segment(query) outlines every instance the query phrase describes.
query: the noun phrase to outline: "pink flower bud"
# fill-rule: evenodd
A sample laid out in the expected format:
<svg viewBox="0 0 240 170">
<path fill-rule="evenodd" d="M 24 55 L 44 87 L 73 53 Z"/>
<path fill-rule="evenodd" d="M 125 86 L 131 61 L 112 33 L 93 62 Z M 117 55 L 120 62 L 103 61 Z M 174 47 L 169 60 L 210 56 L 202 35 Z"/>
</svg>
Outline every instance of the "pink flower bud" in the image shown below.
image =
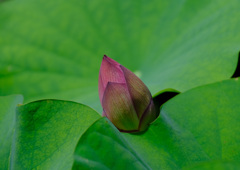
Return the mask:
<svg viewBox="0 0 240 170">
<path fill-rule="evenodd" d="M 129 132 L 133 132 L 142 131 L 146 129 L 151 122 L 155 120 L 158 114 L 154 105 L 152 97 L 150 92 L 146 86 L 135 74 L 112 59 L 104 55 L 100 70 L 99 79 L 99 96 L 101 104 L 103 108 L 103 116 L 106 116 L 120 131 Z"/>
</svg>

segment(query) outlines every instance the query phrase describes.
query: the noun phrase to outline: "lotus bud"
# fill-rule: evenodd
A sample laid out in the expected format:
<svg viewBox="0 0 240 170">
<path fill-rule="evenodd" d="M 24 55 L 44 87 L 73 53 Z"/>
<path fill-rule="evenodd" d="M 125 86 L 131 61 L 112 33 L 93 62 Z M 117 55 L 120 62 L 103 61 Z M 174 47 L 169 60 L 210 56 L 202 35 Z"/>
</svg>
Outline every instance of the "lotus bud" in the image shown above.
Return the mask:
<svg viewBox="0 0 240 170">
<path fill-rule="evenodd" d="M 99 96 L 101 104 L 103 108 L 103 116 L 106 116 L 120 131 L 125 132 L 133 132 L 144 131 L 152 121 L 154 121 L 158 115 L 157 110 L 155 106 L 150 92 L 146 86 L 135 74 L 112 59 L 104 55 L 101 65 L 100 69 L 99 80 Z"/>
</svg>

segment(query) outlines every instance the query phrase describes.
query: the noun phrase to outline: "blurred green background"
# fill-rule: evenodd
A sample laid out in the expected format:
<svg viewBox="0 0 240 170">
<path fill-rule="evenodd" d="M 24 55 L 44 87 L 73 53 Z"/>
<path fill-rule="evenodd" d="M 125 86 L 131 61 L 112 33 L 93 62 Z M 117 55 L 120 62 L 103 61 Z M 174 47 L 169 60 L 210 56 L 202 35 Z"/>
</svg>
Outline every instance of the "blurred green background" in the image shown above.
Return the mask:
<svg viewBox="0 0 240 170">
<path fill-rule="evenodd" d="M 238 0 L 198 0 L 194 1 L 190 0 L 96 0 L 54 0 L 50 1 L 44 0 L 12 0 L 0 2 L 0 95 L 23 94 L 25 103 L 36 100 L 49 98 L 75 101 L 89 105 L 101 113 L 100 103 L 98 97 L 98 73 L 103 55 L 106 54 L 134 72 L 145 82 L 153 94 L 166 88 L 173 88 L 180 91 L 184 91 L 197 86 L 230 78 L 236 67 L 240 43 L 240 13 Z"/>
</svg>

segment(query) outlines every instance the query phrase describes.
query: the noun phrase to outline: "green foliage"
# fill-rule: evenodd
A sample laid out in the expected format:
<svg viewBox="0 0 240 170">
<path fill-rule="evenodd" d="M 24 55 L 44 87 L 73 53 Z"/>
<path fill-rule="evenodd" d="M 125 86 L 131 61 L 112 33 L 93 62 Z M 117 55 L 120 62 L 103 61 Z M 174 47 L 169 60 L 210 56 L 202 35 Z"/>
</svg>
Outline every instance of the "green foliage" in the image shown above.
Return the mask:
<svg viewBox="0 0 240 170">
<path fill-rule="evenodd" d="M 43 100 L 20 106 L 17 110 L 16 127 L 11 153 L 11 161 L 10 168 L 15 169 L 70 169 L 72 162 L 74 149 L 80 137 L 95 120 L 100 117 L 98 113 L 86 106 L 72 102 L 52 100 Z"/>
<path fill-rule="evenodd" d="M 204 0 L 200 1 L 184 0 L 141 0 L 113 0 L 67 0 L 50 1 L 44 0 L 12 0 L 0 3 L 0 97 L 0 144 L 0 169 L 71 169 L 72 165 L 74 169 L 88 168 L 93 167 L 103 169 L 120 169 L 127 167 L 138 169 L 239 169 L 240 151 L 238 144 L 240 140 L 239 129 L 240 118 L 239 114 L 240 86 L 238 78 L 228 80 L 232 75 L 236 67 L 239 50 L 240 34 L 240 13 L 238 0 Z M 132 134 L 120 133 L 106 118 L 100 118 L 101 109 L 97 90 L 98 73 L 103 54 L 108 55 L 137 74 L 146 84 L 153 94 L 168 88 L 172 88 L 182 92 L 174 97 L 178 92 L 162 93 L 155 95 L 155 101 L 164 102 L 169 98 L 168 93 L 172 98 L 161 107 L 161 113 L 158 119 L 143 133 Z M 80 102 L 96 109 L 99 113 L 84 105 L 65 100 Z M 22 96 L 13 94 L 23 94 L 25 105 L 17 106 L 23 102 Z M 40 100 L 49 98 L 62 100 Z"/>
<path fill-rule="evenodd" d="M 196 88 L 188 91 L 177 96 L 169 101 L 162 107 L 160 116 L 149 128 L 145 133 L 130 134 L 117 132 L 113 126 L 106 122 L 105 118 L 102 118 L 89 128 L 87 132 L 83 135 L 78 144 L 75 157 L 80 159 L 75 159 L 76 164 L 78 163 L 83 167 L 91 167 L 91 165 L 100 169 L 100 167 L 113 167 L 117 169 L 122 169 L 117 166 L 111 166 L 110 162 L 115 165 L 121 164 L 124 168 L 130 159 L 135 159 L 133 162 L 139 163 L 143 159 L 153 169 L 179 169 L 191 167 L 198 168 L 205 167 L 209 169 L 215 167 L 216 170 L 219 167 L 239 167 L 240 151 L 239 145 L 240 137 L 240 130 L 238 126 L 240 120 L 239 113 L 240 107 L 239 103 L 235 102 L 240 100 L 240 82 L 237 78 L 217 83 Z M 131 154 L 132 150 L 136 152 L 130 156 L 126 154 Z M 123 149 L 128 150 L 123 153 Z M 133 156 L 140 155 L 136 158 Z M 129 143 L 131 147 L 129 150 Z M 107 156 L 109 153 L 111 157 Z"/>
<path fill-rule="evenodd" d="M 16 105 L 22 103 L 23 99 L 22 96 L 18 95 L 11 95 L 13 96 L 0 97 L 0 133 L 1 131 L 0 140 L 0 169 L 8 169 L 10 153 L 12 140 L 13 138 L 15 123 L 15 111 Z"/>
<path fill-rule="evenodd" d="M 204 170 L 202 169 L 207 170 L 234 170 L 239 169 L 240 165 L 240 163 L 239 162 L 225 161 L 214 161 L 210 162 L 207 162 L 201 163 L 191 167 L 185 168 L 183 169 L 186 170 Z"/>
<path fill-rule="evenodd" d="M 61 0 L 55 1 L 39 0 L 35 1 L 29 0 L 14 0 L 0 4 L 0 19 L 1 23 L 0 30 L 0 95 L 6 95 L 16 93 L 24 94 L 25 102 L 41 99 L 52 98 L 66 100 L 71 100 L 89 105 L 101 111 L 100 104 L 98 100 L 97 86 L 98 72 L 103 54 L 106 54 L 131 70 L 138 73 L 150 89 L 153 94 L 166 88 L 172 88 L 182 91 L 201 85 L 229 78 L 232 74 L 236 66 L 240 35 L 239 30 L 240 24 L 239 20 L 240 12 L 239 8 L 240 2 L 236 0 L 209 1 L 175 0 L 164 1 L 160 0 L 142 1 L 135 0 L 131 1 L 123 0 L 80 0 Z"/>
<path fill-rule="evenodd" d="M 212 160 L 235 161 L 239 161 L 240 157 L 240 150 L 238 146 L 240 138 L 240 130 L 238 126 L 240 119 L 239 113 L 240 107 L 238 102 L 240 99 L 240 81 L 238 79 L 234 79 L 199 87 L 178 95 L 163 105 L 161 111 L 160 116 L 149 128 L 147 132 L 141 135 L 124 134 L 133 147 L 153 169 L 179 169 L 199 162 Z"/>
<path fill-rule="evenodd" d="M 135 152 L 123 138 L 117 129 L 107 118 L 101 118 L 89 128 L 81 138 L 79 142 L 75 151 L 75 163 L 72 169 L 151 169 Z"/>
</svg>

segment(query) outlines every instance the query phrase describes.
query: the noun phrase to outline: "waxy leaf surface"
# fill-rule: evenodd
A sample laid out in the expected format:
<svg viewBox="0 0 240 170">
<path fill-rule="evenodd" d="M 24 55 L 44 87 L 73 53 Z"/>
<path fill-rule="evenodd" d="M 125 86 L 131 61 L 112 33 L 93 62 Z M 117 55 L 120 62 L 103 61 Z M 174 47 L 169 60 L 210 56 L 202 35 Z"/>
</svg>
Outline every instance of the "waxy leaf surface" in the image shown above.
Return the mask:
<svg viewBox="0 0 240 170">
<path fill-rule="evenodd" d="M 157 92 L 166 88 L 173 88 L 182 92 L 197 86 L 229 78 L 233 73 L 237 64 L 237 58 L 239 50 L 240 29 L 240 0 L 204 0 L 200 1 L 184 0 L 140 0 L 129 1 L 125 0 L 80 0 L 49 0 L 13 0 L 0 3 L 0 95 L 7 95 L 15 93 L 23 94 L 26 102 L 42 99 L 51 98 L 66 100 L 71 100 L 87 104 L 101 112 L 97 89 L 98 74 L 102 58 L 104 54 L 114 59 L 127 68 L 139 75 L 149 88 L 153 95 Z"/>
<path fill-rule="evenodd" d="M 205 167 L 209 169 L 216 169 L 220 167 L 239 168 L 240 152 L 239 144 L 240 138 L 240 131 L 239 127 L 240 117 L 240 107 L 239 103 L 240 99 L 240 82 L 237 78 L 225 81 L 199 87 L 180 94 L 170 100 L 163 105 L 159 118 L 151 124 L 148 130 L 144 133 L 137 133 L 133 134 L 123 133 L 109 133 L 114 130 L 101 125 L 105 118 L 99 120 L 82 136 L 78 145 L 81 150 L 77 149 L 75 154 L 78 154 L 84 158 L 88 158 L 89 161 L 96 161 L 99 166 L 105 166 L 107 162 L 114 162 L 117 156 L 109 157 L 101 155 L 101 153 L 106 154 L 102 149 L 112 151 L 111 155 L 117 154 L 119 159 L 118 161 L 128 160 L 127 153 L 129 147 L 138 155 L 139 159 L 143 160 L 147 165 L 153 169 L 175 170 L 184 168 L 189 169 L 193 168 L 200 169 Z M 90 167 L 87 161 L 81 161 L 80 167 Z M 123 140 L 127 141 L 117 149 L 116 144 Z M 89 149 L 94 156 L 87 157 Z M 124 167 L 131 163 L 125 161 Z M 104 132 L 107 136 L 100 134 L 97 132 Z M 92 139 L 98 139 L 101 142 L 97 142 Z M 102 146 L 97 149 L 97 144 Z M 127 150 L 124 152 L 122 150 L 123 148 Z M 121 151 L 125 154 L 119 154 Z M 114 167 L 113 164 L 110 169 Z M 110 140 L 111 144 L 108 143 Z"/>
<path fill-rule="evenodd" d="M 113 124 L 106 118 L 101 118 L 88 129 L 81 138 L 76 148 L 74 158 L 75 162 L 73 168 L 74 169 L 116 169 L 151 169 L 138 155 L 131 147 L 126 141 Z"/>
<path fill-rule="evenodd" d="M 23 101 L 23 97 L 20 95 L 13 95 L 9 96 L 0 96 L 0 161 L 0 169 L 8 169 L 9 164 L 9 160 L 11 147 L 14 131 L 15 123 L 15 112 L 17 105 L 22 103 Z"/>
<path fill-rule="evenodd" d="M 17 109 L 15 132 L 11 151 L 10 164 L 9 169 L 54 169 L 58 170 L 61 169 L 65 170 L 71 168 L 73 160 L 73 156 L 74 150 L 80 137 L 92 123 L 100 117 L 99 114 L 90 108 L 84 105 L 66 101 L 50 100 L 42 100 L 20 106 Z"/>
</svg>

